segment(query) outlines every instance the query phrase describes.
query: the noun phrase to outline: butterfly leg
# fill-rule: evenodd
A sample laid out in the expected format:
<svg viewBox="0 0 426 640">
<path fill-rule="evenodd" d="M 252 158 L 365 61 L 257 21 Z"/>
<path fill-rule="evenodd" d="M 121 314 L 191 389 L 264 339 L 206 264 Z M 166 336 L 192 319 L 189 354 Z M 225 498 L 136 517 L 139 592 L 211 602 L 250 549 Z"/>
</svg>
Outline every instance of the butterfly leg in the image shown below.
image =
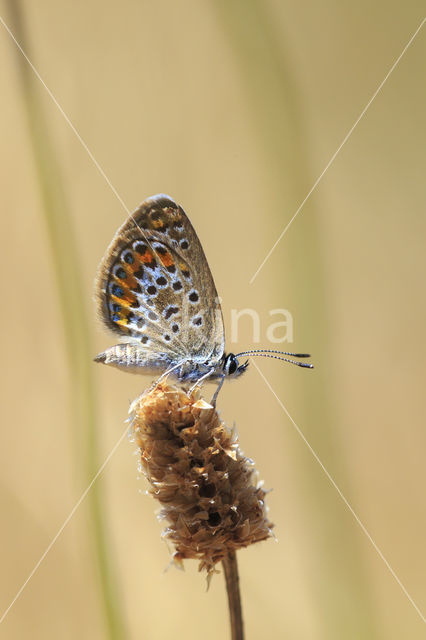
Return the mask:
<svg viewBox="0 0 426 640">
<path fill-rule="evenodd" d="M 157 385 L 164 379 L 168 377 L 168 375 L 169 375 L 178 368 L 182 366 L 182 364 L 184 363 L 180 362 L 166 370 L 163 374 L 162 373 L 158 379 L 157 379 L 155 384 Z"/>
<path fill-rule="evenodd" d="M 218 395 L 221 389 L 225 378 L 225 374 L 222 374 L 222 376 L 215 392 L 210 403 L 214 408 L 216 407 L 216 403 Z"/>
<path fill-rule="evenodd" d="M 189 392 L 190 394 L 199 386 L 209 377 L 215 372 L 215 368 L 212 368 L 206 373 L 198 379 L 196 383 L 190 387 Z"/>
</svg>

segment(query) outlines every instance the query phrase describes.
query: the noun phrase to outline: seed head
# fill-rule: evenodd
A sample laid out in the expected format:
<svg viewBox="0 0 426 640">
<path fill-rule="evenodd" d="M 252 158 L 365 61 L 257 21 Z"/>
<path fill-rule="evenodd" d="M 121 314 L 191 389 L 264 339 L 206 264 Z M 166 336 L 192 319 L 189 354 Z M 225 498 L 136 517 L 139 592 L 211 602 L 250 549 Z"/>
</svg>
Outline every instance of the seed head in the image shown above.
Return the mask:
<svg viewBox="0 0 426 640">
<path fill-rule="evenodd" d="M 134 401 L 130 410 L 131 429 L 140 454 L 141 467 L 151 486 L 149 491 L 161 504 L 159 518 L 167 523 L 163 535 L 174 547 L 173 561 L 180 566 L 185 558 L 199 559 L 199 570 L 205 569 L 211 577 L 216 563 L 232 552 L 269 537 L 273 525 L 268 521 L 264 490 L 259 485 L 253 462 L 242 454 L 235 434 L 222 422 L 216 409 L 201 399 L 198 391 L 190 393 L 181 387 L 160 383 Z"/>
</svg>

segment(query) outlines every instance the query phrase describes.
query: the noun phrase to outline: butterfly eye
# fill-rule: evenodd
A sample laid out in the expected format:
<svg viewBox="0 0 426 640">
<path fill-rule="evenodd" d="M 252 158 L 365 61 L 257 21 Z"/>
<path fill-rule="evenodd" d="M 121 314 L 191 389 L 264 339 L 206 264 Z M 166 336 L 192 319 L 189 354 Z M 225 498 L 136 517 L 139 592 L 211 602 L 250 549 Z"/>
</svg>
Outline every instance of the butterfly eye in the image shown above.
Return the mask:
<svg viewBox="0 0 426 640">
<path fill-rule="evenodd" d="M 238 367 L 238 361 L 234 354 L 231 353 L 226 356 L 223 367 L 225 375 L 231 375 L 235 373 Z"/>
</svg>

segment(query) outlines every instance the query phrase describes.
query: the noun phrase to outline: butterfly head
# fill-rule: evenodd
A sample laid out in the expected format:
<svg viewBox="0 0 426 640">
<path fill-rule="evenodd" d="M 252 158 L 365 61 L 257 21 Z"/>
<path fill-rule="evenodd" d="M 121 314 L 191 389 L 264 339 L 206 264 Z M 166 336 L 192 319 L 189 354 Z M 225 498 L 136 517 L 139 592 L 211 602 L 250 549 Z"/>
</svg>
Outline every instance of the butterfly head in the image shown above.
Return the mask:
<svg viewBox="0 0 426 640">
<path fill-rule="evenodd" d="M 228 354 L 224 354 L 222 361 L 223 374 L 228 377 L 237 377 L 241 375 L 247 369 L 248 365 L 248 360 L 240 365 L 238 358 L 234 353 L 230 353 Z"/>
</svg>

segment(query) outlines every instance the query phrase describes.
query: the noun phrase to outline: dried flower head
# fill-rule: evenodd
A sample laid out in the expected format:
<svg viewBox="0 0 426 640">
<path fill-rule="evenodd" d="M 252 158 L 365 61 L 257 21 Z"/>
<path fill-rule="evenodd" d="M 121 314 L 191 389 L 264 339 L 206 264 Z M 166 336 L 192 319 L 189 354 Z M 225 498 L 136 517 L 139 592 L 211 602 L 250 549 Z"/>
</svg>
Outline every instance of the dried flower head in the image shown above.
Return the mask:
<svg viewBox="0 0 426 640">
<path fill-rule="evenodd" d="M 252 461 L 244 456 L 239 447 L 236 436 L 221 420 L 216 409 L 201 399 L 198 392 L 189 393 L 183 388 L 160 383 L 133 402 L 130 411 L 131 428 L 140 453 L 141 467 L 151 485 L 150 492 L 161 504 L 160 518 L 167 521 L 164 537 L 172 543 L 175 549 L 173 559 L 179 566 L 186 557 L 200 559 L 199 570 L 206 569 L 210 576 L 214 570 L 214 565 L 232 552 L 270 537 L 272 525 L 268 520 L 264 501 L 265 492 L 256 481 L 257 475 Z"/>
</svg>

